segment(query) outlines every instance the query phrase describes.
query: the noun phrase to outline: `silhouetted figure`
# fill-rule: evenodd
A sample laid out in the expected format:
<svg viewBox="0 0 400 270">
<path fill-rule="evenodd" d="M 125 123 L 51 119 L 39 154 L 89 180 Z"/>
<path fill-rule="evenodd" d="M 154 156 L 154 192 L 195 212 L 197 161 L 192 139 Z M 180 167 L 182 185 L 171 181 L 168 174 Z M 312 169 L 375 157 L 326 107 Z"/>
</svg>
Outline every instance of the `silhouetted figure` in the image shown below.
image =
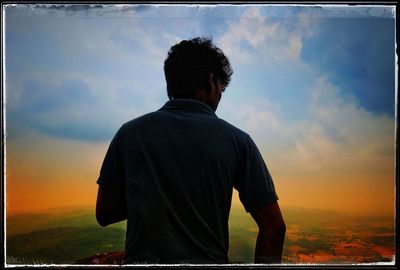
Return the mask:
<svg viewBox="0 0 400 270">
<path fill-rule="evenodd" d="M 238 190 L 240 199 L 247 212 L 251 213 L 259 228 L 256 246 L 255 263 L 280 263 L 285 233 L 285 225 L 277 201 L 277 197 L 272 179 L 258 149 L 249 135 L 216 116 L 215 111 L 219 103 L 222 93 L 230 82 L 232 71 L 229 61 L 220 49 L 214 46 L 209 39 L 195 38 L 190 40 L 185 40 L 171 47 L 164 65 L 169 101 L 160 109 L 125 123 L 117 132 L 110 145 L 104 160 L 98 181 L 99 186 L 96 210 L 97 223 L 104 226 L 127 219 L 127 228 L 124 263 L 228 263 L 228 248 L 229 244 L 228 223 L 233 187 Z"/>
</svg>

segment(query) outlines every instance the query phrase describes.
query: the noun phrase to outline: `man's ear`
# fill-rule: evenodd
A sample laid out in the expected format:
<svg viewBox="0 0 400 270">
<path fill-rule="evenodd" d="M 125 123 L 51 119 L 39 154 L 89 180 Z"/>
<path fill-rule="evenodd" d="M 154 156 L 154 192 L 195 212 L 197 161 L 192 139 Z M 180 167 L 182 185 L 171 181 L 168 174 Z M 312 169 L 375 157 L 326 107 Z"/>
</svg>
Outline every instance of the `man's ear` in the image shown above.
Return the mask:
<svg viewBox="0 0 400 270">
<path fill-rule="evenodd" d="M 210 92 L 212 92 L 216 90 L 218 84 L 217 79 L 217 77 L 212 73 L 210 73 L 209 80 L 209 86 Z"/>
<path fill-rule="evenodd" d="M 211 73 L 213 82 L 215 85 L 216 87 L 218 85 L 218 81 L 219 79 L 215 74 Z"/>
</svg>

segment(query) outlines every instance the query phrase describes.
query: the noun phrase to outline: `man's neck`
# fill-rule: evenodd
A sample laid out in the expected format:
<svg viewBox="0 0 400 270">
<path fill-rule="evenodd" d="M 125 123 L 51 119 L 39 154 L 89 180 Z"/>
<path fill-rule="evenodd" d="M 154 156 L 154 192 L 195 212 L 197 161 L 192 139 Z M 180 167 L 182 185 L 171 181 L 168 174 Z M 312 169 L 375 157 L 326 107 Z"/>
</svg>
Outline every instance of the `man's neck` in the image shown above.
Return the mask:
<svg viewBox="0 0 400 270">
<path fill-rule="evenodd" d="M 195 95 L 192 99 L 200 101 L 206 104 L 215 112 L 216 111 L 216 107 L 215 104 L 213 104 L 210 93 L 206 90 L 198 90 Z"/>
</svg>

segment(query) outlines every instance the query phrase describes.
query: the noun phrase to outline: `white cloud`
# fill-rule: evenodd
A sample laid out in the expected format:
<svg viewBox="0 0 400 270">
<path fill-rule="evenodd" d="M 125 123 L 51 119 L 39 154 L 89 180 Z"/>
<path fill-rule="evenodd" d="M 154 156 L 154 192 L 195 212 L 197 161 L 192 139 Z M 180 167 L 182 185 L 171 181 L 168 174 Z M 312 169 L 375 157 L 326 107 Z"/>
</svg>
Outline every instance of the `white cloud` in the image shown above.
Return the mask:
<svg viewBox="0 0 400 270">
<path fill-rule="evenodd" d="M 81 133 L 85 125 L 89 129 L 96 129 L 103 133 L 109 124 L 111 132 L 120 124 L 130 119 L 159 108 L 166 99 L 165 84 L 162 74 L 163 61 L 168 48 L 161 49 L 160 40 L 171 40 L 171 36 L 162 35 L 160 38 L 156 27 L 147 24 L 145 28 L 140 18 L 77 18 L 69 17 L 65 18 L 50 17 L 33 20 L 30 25 L 28 19 L 15 25 L 23 25 L 32 30 L 23 34 L 25 39 L 29 35 L 45 37 L 45 39 L 33 40 L 60 53 L 58 59 L 48 58 L 43 57 L 39 65 L 33 69 L 25 69 L 22 60 L 12 63 L 20 68 L 20 72 L 8 72 L 6 89 L 7 93 L 7 108 L 9 113 L 15 112 L 19 114 L 24 113 L 26 105 L 37 101 L 26 99 L 31 95 L 37 96 L 37 92 L 28 94 L 24 88 L 30 80 L 36 81 L 45 86 L 47 90 L 40 90 L 41 95 L 38 102 L 50 102 L 49 96 L 57 103 L 55 91 L 61 91 L 63 83 L 73 80 L 79 80 L 88 87 L 87 91 L 92 95 L 93 103 L 82 106 L 77 102 L 52 108 L 51 112 L 47 110 L 25 113 L 28 118 L 37 124 L 38 128 L 58 129 L 79 128 Z M 127 43 L 116 42 L 120 39 Z M 25 123 L 19 121 L 16 125 Z M 58 62 L 62 65 L 57 68 Z M 46 91 L 51 95 L 46 95 Z"/>
<path fill-rule="evenodd" d="M 394 119 L 384 115 L 376 115 L 367 111 L 359 106 L 353 99 L 340 96 L 339 91 L 323 77 L 316 77 L 313 85 L 309 90 L 309 104 L 308 111 L 305 117 L 295 122 L 289 122 L 282 119 L 279 106 L 266 99 L 255 102 L 247 103 L 242 102 L 236 103 L 231 100 L 224 100 L 221 113 L 222 117 L 250 134 L 258 145 L 267 163 L 277 170 L 282 171 L 289 170 L 296 171 L 300 174 L 307 171 L 321 174 L 334 172 L 338 173 L 375 171 L 380 170 L 390 174 L 393 170 L 394 146 Z"/>
<path fill-rule="evenodd" d="M 259 7 L 250 7 L 243 13 L 238 22 L 231 22 L 226 33 L 219 39 L 219 43 L 229 57 L 234 61 L 238 61 L 238 63 L 250 63 L 257 61 L 263 60 L 265 64 L 273 66 L 275 64 L 287 64 L 291 62 L 299 62 L 300 54 L 302 47 L 302 43 L 301 39 L 303 35 L 311 33 L 307 29 L 309 24 L 309 20 L 303 17 L 290 19 L 289 23 L 293 26 L 289 28 L 284 21 L 279 21 L 269 20 L 261 14 Z M 251 49 L 246 49 L 247 45 Z"/>
<path fill-rule="evenodd" d="M 256 64 L 266 67 L 266 73 L 272 65 L 275 73 L 285 74 L 286 81 L 303 73 L 302 80 L 312 86 L 305 89 L 297 89 L 302 97 L 297 105 L 306 108 L 306 113 L 290 121 L 284 119 L 279 106 L 286 104 L 283 99 L 276 100 L 268 99 L 267 95 L 251 101 L 242 99 L 239 101 L 223 100 L 222 112 L 226 119 L 249 133 L 259 146 L 267 162 L 277 166 L 280 171 L 290 170 L 304 173 L 305 171 L 322 174 L 334 171 L 340 173 L 384 170 L 388 174 L 393 173 L 394 141 L 394 119 L 388 116 L 374 114 L 359 106 L 356 99 L 349 96 L 344 97 L 341 92 L 322 75 L 314 72 L 312 68 L 301 61 L 302 38 L 312 36 L 317 31 L 316 24 L 320 18 L 301 12 L 297 16 L 276 20 L 268 19 L 262 15 L 259 8 L 251 7 L 246 10 L 237 21 L 231 22 L 226 32 L 219 40 L 220 46 L 237 66 L 244 64 Z M 287 95 L 291 95 L 293 89 L 288 89 Z M 297 71 L 291 71 L 293 66 L 297 67 Z"/>
<path fill-rule="evenodd" d="M 15 80 L 7 84 L 6 89 L 10 94 L 7 98 L 7 120 L 14 136 L 24 135 L 13 133 L 19 130 L 18 125 L 26 125 L 45 133 L 49 133 L 54 136 L 88 140 L 108 140 L 111 134 L 115 133 L 117 128 L 126 121 L 139 116 L 151 110 L 158 109 L 161 105 L 159 101 L 162 95 L 161 89 L 147 89 L 140 80 L 130 79 L 120 80 L 109 77 L 102 77 L 86 75 L 75 72 L 53 72 L 45 74 L 33 73 L 24 78 L 24 82 Z M 29 88 L 32 83 L 37 86 L 31 89 Z"/>
<path fill-rule="evenodd" d="M 310 91 L 311 101 L 310 111 L 312 119 L 311 125 L 323 128 L 329 136 L 325 136 L 331 141 L 335 148 L 336 155 L 332 155 L 328 162 L 339 162 L 344 167 L 351 165 L 356 170 L 368 168 L 374 169 L 374 167 L 392 169 L 392 162 L 394 155 L 394 119 L 385 115 L 379 115 L 369 112 L 358 105 L 354 99 L 346 99 L 338 94 L 338 90 L 324 78 L 320 78 Z"/>
<path fill-rule="evenodd" d="M 290 143 L 295 138 L 287 136 L 292 136 L 295 132 L 296 126 L 288 125 L 280 118 L 280 107 L 265 98 L 260 98 L 259 100 L 246 102 L 245 101 L 223 100 L 223 104 L 219 110 L 218 114 L 224 119 L 233 124 L 247 133 L 251 136 L 258 146 L 261 151 L 269 161 L 273 155 L 280 151 L 286 152 L 290 147 Z"/>
</svg>

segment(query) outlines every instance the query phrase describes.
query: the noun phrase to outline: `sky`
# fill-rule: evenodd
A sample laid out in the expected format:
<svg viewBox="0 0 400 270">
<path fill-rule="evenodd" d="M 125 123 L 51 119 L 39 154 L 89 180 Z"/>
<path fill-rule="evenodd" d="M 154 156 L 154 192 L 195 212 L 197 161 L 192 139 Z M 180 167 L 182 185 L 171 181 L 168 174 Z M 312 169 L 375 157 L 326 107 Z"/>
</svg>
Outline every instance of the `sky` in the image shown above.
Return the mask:
<svg viewBox="0 0 400 270">
<path fill-rule="evenodd" d="M 96 182 L 105 153 L 112 137 L 120 126 L 131 119 L 160 108 L 167 100 L 166 85 L 163 72 L 163 63 L 170 47 L 182 40 L 198 36 L 211 37 L 229 58 L 234 71 L 231 82 L 223 95 L 216 115 L 248 133 L 257 144 L 274 180 L 281 205 L 332 210 L 348 213 L 393 214 L 395 193 L 394 157 L 395 153 L 395 9 L 391 6 L 350 6 L 242 5 L 91 5 L 59 6 L 7 5 L 4 12 L 5 71 L 6 161 L 6 214 L 34 211 L 56 207 L 85 205 L 94 207 L 97 189 Z M 235 193 L 234 205 L 239 203 Z"/>
</svg>

